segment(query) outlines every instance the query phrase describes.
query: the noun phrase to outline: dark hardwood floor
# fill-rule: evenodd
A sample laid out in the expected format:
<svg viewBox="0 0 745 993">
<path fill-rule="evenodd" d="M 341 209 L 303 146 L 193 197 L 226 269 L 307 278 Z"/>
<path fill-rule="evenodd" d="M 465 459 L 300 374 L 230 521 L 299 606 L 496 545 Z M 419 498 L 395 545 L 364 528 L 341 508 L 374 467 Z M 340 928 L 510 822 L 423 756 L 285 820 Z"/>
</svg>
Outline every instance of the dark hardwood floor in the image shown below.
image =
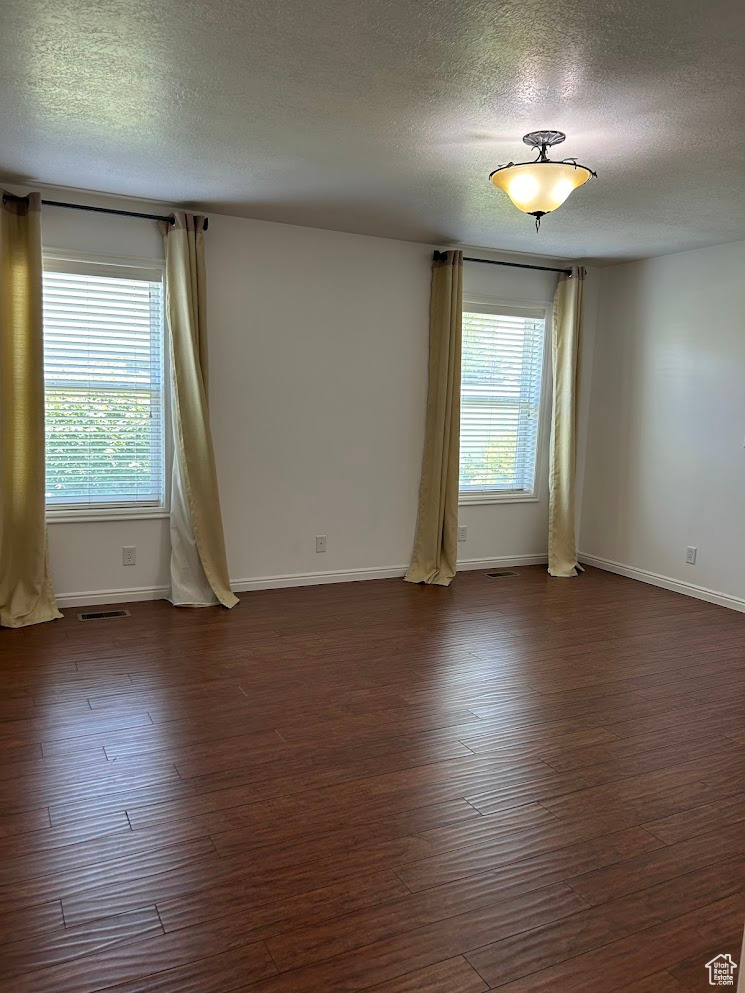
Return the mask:
<svg viewBox="0 0 745 993">
<path fill-rule="evenodd" d="M 490 580 L 480 573 L 462 573 L 450 589 L 416 587 L 394 580 L 245 594 L 237 609 L 178 610 L 165 603 L 133 603 L 127 619 L 80 623 L 71 609 L 62 621 L 0 635 L 0 993 L 356 993 L 476 993 L 495 987 L 504 993 L 679 993 L 710 989 L 705 963 L 720 952 L 739 960 L 745 912 L 745 616 L 594 570 L 573 581 L 551 580 L 539 567 L 519 569 L 517 578 Z"/>
</svg>

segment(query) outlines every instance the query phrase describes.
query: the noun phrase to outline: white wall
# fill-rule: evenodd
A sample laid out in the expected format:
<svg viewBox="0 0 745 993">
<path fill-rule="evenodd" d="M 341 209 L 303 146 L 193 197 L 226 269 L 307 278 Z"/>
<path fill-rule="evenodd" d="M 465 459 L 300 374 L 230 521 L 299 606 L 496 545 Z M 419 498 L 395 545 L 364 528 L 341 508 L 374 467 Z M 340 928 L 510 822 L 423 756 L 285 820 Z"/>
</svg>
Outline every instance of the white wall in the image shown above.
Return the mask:
<svg viewBox="0 0 745 993">
<path fill-rule="evenodd" d="M 432 248 L 426 246 L 213 215 L 210 222 L 208 252 L 211 406 L 231 575 L 241 585 L 253 579 L 328 571 L 403 570 L 408 561 L 414 534 L 425 415 L 429 289 Z M 546 494 L 540 503 L 462 507 L 460 522 L 468 526 L 468 541 L 460 546 L 462 561 L 540 556 L 546 552 Z M 554 275 L 467 264 L 465 289 L 498 299 L 540 301 L 551 298 Z M 316 533 L 328 535 L 328 551 L 320 557 L 313 546 Z"/>
<path fill-rule="evenodd" d="M 211 214 L 207 242 L 211 415 L 231 579 L 240 588 L 279 584 L 289 577 L 308 577 L 325 572 L 356 578 L 402 572 L 410 556 L 415 524 L 425 413 L 430 266 L 432 249 L 428 246 Z M 160 595 L 168 576 L 168 521 L 159 520 L 50 524 L 50 554 L 55 587 L 63 602 L 95 602 L 137 593 Z M 535 503 L 462 507 L 461 522 L 468 526 L 468 541 L 459 547 L 464 564 L 542 559 L 546 551 L 547 485 L 547 434 L 543 437 L 540 501 Z M 162 257 L 162 244 L 156 223 L 44 208 L 44 242 L 51 248 L 148 259 Z M 467 264 L 466 293 L 514 303 L 551 301 L 555 279 L 553 274 Z M 121 565 L 121 546 L 136 545 L 137 565 Z M 328 552 L 315 554 L 316 534 L 328 535 Z"/>
<path fill-rule="evenodd" d="M 742 554 L 745 547 L 745 302 L 745 241 L 617 266 L 602 271 L 600 310 L 597 323 L 580 546 L 585 559 L 700 596 L 702 588 L 722 595 L 717 601 L 745 607 L 745 571 Z M 697 565 L 685 565 L 686 546 L 698 547 Z"/>
<path fill-rule="evenodd" d="M 231 578 L 241 583 L 257 578 L 364 569 L 394 569 L 407 560 L 413 536 L 425 405 L 429 248 L 419 245 L 221 216 L 211 216 L 207 243 L 211 414 Z M 327 534 L 327 553 L 315 554 L 317 534 Z"/>
</svg>

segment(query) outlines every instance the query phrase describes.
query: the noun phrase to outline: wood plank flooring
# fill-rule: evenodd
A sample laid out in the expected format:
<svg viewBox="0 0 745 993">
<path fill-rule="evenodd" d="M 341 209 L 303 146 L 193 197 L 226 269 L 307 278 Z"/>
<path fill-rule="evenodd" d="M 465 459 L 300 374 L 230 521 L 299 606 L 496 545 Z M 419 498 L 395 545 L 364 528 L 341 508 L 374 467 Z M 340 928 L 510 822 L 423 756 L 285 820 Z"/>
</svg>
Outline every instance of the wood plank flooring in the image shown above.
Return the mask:
<svg viewBox="0 0 745 993">
<path fill-rule="evenodd" d="M 165 603 L 132 603 L 130 618 L 80 623 L 71 609 L 60 622 L 0 634 L 0 993 L 479 993 L 494 988 L 506 993 L 687 993 L 711 989 L 704 964 L 721 951 L 739 959 L 745 912 L 745 616 L 591 569 L 573 581 L 551 580 L 539 567 L 518 569 L 516 578 L 491 580 L 481 573 L 462 573 L 450 589 L 416 587 L 394 580 L 245 594 L 237 609 L 178 610 Z"/>
</svg>

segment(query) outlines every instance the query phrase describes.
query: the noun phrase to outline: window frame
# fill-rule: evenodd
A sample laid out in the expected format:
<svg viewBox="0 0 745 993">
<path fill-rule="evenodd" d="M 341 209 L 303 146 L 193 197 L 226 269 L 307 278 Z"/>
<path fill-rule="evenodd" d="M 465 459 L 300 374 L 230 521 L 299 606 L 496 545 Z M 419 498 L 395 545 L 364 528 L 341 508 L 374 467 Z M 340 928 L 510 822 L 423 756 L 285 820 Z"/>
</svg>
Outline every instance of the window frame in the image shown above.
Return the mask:
<svg viewBox="0 0 745 993">
<path fill-rule="evenodd" d="M 499 313 L 500 306 L 511 312 L 520 311 L 533 314 L 541 310 L 544 322 L 543 358 L 540 389 L 539 420 L 536 442 L 536 455 L 533 491 L 515 490 L 496 491 L 491 490 L 473 491 L 459 491 L 458 506 L 504 504 L 539 503 L 543 498 L 542 491 L 544 483 L 543 472 L 548 439 L 548 424 L 551 401 L 551 324 L 553 303 L 545 300 L 538 301 L 514 300 L 464 293 L 462 312 Z"/>
<path fill-rule="evenodd" d="M 47 524 L 159 519 L 170 517 L 173 442 L 171 429 L 170 380 L 170 351 L 167 329 L 165 260 L 161 258 L 145 258 L 110 256 L 95 253 L 43 248 L 43 270 L 81 272 L 89 268 L 92 275 L 104 275 L 99 267 L 107 267 L 109 276 L 132 276 L 132 270 L 139 270 L 142 279 L 157 273 L 160 277 L 163 289 L 163 316 L 161 352 L 162 356 L 163 396 L 162 412 L 163 432 L 163 492 L 161 504 L 155 505 L 131 505 L 89 506 L 85 505 L 56 507 L 44 504 Z M 65 263 L 71 263 L 76 268 L 65 270 Z"/>
</svg>

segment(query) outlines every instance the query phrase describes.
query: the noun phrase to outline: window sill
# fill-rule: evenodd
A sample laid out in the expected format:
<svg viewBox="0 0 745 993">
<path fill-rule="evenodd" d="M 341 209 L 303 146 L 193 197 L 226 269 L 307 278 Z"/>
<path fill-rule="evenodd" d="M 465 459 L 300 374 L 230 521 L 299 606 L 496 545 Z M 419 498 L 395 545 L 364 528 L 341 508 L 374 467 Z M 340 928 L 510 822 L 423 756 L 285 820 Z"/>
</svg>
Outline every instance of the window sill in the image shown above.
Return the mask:
<svg viewBox="0 0 745 993">
<path fill-rule="evenodd" d="M 111 522 L 118 521 L 167 519 L 171 513 L 166 508 L 122 508 L 115 509 L 69 510 L 51 511 L 47 510 L 46 517 L 47 525 L 67 523 Z"/>
<path fill-rule="evenodd" d="M 540 502 L 540 497 L 534 493 L 511 492 L 495 493 L 484 492 L 482 493 L 461 493 L 459 496 L 459 506 L 522 503 L 535 503 Z"/>
</svg>

